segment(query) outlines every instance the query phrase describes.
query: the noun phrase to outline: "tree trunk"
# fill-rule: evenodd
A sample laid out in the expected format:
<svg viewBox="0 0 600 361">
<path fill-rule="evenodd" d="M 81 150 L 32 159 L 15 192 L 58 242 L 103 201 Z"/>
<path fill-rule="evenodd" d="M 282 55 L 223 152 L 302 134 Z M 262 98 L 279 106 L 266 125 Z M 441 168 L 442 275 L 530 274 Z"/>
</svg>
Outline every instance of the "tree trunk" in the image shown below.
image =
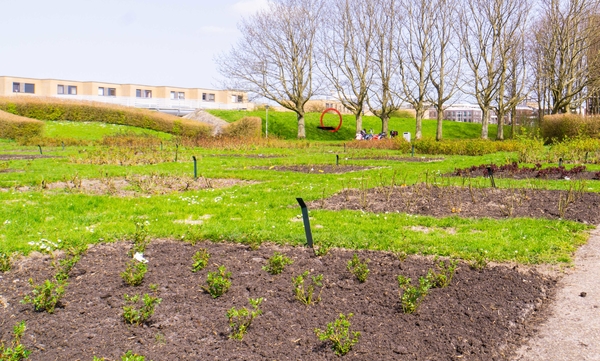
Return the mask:
<svg viewBox="0 0 600 361">
<path fill-rule="evenodd" d="M 443 109 L 442 111 L 440 107 L 440 110 L 437 111 L 437 122 L 436 137 L 436 141 L 441 141 L 443 138 L 442 134 L 443 116 Z"/>
<path fill-rule="evenodd" d="M 297 112 L 298 126 L 298 139 L 306 139 L 305 124 L 304 114 L 298 113 Z"/>
<path fill-rule="evenodd" d="M 423 113 L 425 113 L 421 110 L 417 110 L 416 113 L 415 117 L 416 119 L 416 127 L 415 138 L 416 140 L 420 140 L 422 137 L 422 125 Z"/>
<path fill-rule="evenodd" d="M 362 111 L 357 114 L 355 114 L 356 120 L 356 132 L 357 134 L 360 133 L 363 128 L 362 123 Z"/>
<path fill-rule="evenodd" d="M 514 139 L 515 135 L 516 127 L 516 107 L 513 107 L 511 111 L 511 139 Z"/>
<path fill-rule="evenodd" d="M 482 126 L 481 139 L 488 139 L 488 134 L 489 114 L 489 109 L 486 109 L 482 110 Z"/>
<path fill-rule="evenodd" d="M 382 124 L 382 132 L 387 134 L 388 133 L 389 115 L 386 114 L 381 116 Z"/>
<path fill-rule="evenodd" d="M 496 140 L 504 140 L 504 131 L 503 127 L 504 123 L 504 114 L 503 112 L 499 112 L 497 115 L 497 135 Z"/>
</svg>

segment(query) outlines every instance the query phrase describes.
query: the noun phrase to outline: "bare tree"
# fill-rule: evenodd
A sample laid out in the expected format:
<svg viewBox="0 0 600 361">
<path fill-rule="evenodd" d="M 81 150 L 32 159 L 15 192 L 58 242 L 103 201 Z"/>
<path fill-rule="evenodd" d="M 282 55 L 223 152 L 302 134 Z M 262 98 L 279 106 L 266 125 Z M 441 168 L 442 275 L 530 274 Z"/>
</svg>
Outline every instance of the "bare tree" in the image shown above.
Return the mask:
<svg viewBox="0 0 600 361">
<path fill-rule="evenodd" d="M 526 9 L 523 5 L 524 0 L 466 0 L 466 6 L 460 14 L 461 36 L 462 46 L 466 60 L 472 72 L 472 83 L 473 87 L 470 91 L 475 98 L 482 111 L 482 128 L 481 139 L 488 139 L 488 127 L 493 103 L 499 99 L 497 94 L 504 94 L 504 83 L 507 78 L 507 64 L 502 53 L 514 42 L 513 37 L 524 17 L 522 12 Z"/>
<path fill-rule="evenodd" d="M 542 106 L 540 109 L 547 109 L 551 113 L 573 112 L 580 107 L 587 97 L 598 89 L 598 78 L 590 75 L 600 64 L 600 59 L 595 51 L 600 37 L 600 28 L 597 21 L 599 0 L 543 0 L 541 16 L 533 27 L 534 40 L 532 44 L 533 65 L 536 76 L 537 94 Z"/>
<path fill-rule="evenodd" d="M 336 21 L 324 22 L 319 43 L 319 68 L 332 86 L 340 102 L 356 116 L 356 133 L 362 131 L 362 116 L 365 108 L 368 91 L 372 81 L 372 72 L 371 55 L 374 24 L 376 20 L 374 15 L 375 3 L 371 0 L 330 0 L 327 9 L 327 15 Z"/>
<path fill-rule="evenodd" d="M 314 70 L 315 43 L 321 10 L 323 4 L 322 0 L 278 0 L 269 2 L 269 7 L 242 21 L 238 26 L 243 38 L 228 52 L 218 57 L 217 61 L 220 73 L 229 80 L 228 87 L 248 91 L 273 101 L 297 114 L 298 129 L 297 138 L 305 138 L 304 106 L 318 90 L 318 86 Z"/>
<path fill-rule="evenodd" d="M 398 44 L 398 32 L 396 12 L 400 9 L 396 0 L 374 0 L 375 5 L 375 11 L 374 15 L 377 20 L 374 27 L 373 48 L 372 57 L 373 81 L 369 90 L 367 100 L 370 111 L 382 120 L 382 132 L 388 133 L 390 115 L 400 108 L 400 99 L 393 94 L 398 87 L 398 66 L 396 56 L 395 49 Z"/>
<path fill-rule="evenodd" d="M 399 28 L 399 36 L 400 46 L 395 48 L 401 82 L 401 98 L 415 109 L 416 126 L 415 139 L 422 139 L 422 122 L 428 97 L 428 84 L 430 79 L 432 48 L 432 34 L 434 30 L 435 20 L 433 3 L 428 0 L 400 0 L 401 11 L 396 12 Z"/>
<path fill-rule="evenodd" d="M 436 140 L 443 140 L 442 130 L 444 111 L 446 108 L 445 104 L 451 100 L 456 94 L 460 88 L 459 86 L 461 61 L 457 30 L 456 29 L 458 0 L 433 0 L 432 6 L 434 10 L 434 24 L 432 34 L 432 43 L 430 81 L 432 88 L 431 102 L 437 114 Z"/>
</svg>

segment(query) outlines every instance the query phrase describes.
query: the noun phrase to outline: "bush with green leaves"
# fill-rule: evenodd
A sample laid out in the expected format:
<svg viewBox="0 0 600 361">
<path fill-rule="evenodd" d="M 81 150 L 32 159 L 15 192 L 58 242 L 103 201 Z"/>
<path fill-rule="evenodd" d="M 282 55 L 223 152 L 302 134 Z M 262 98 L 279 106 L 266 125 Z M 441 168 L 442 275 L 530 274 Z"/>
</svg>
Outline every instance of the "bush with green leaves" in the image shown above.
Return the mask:
<svg viewBox="0 0 600 361">
<path fill-rule="evenodd" d="M 227 317 L 229 321 L 229 324 L 232 330 L 230 337 L 235 339 L 242 340 L 253 320 L 257 317 L 262 314 L 262 309 L 261 311 L 259 307 L 263 300 L 263 298 L 251 299 L 250 297 L 249 302 L 253 308 L 252 312 L 245 307 L 238 309 L 233 307 L 227 311 Z"/>
<path fill-rule="evenodd" d="M 25 304 L 31 303 L 34 307 L 35 311 L 42 312 L 40 311 L 45 311 L 49 313 L 53 313 L 57 304 L 64 293 L 67 284 L 65 281 L 57 280 L 53 282 L 49 280 L 45 280 L 43 284 L 37 285 L 34 282 L 30 277 L 29 282 L 33 289 L 30 295 L 26 295 L 21 302 Z"/>
<path fill-rule="evenodd" d="M 351 325 L 349 319 L 354 315 L 351 313 L 346 316 L 344 314 L 340 313 L 339 317 L 333 322 L 327 324 L 327 329 L 323 331 L 317 328 L 314 331 L 318 338 L 322 341 L 330 341 L 332 344 L 332 348 L 336 355 L 341 356 L 347 354 L 358 341 L 361 333 L 357 331 L 353 332 L 350 332 L 350 327 Z"/>
<path fill-rule="evenodd" d="M 142 304 L 140 308 L 138 306 L 140 299 L 140 295 L 137 294 L 132 296 L 124 294 L 125 304 L 123 307 L 123 318 L 127 324 L 140 325 L 146 322 L 154 313 L 155 307 L 162 302 L 162 299 L 158 297 L 157 293 L 158 285 L 150 285 L 150 287 L 154 292 L 156 296 L 151 296 L 148 294 L 144 294 L 141 298 Z"/>
<path fill-rule="evenodd" d="M 364 283 L 367 279 L 368 275 L 370 271 L 367 264 L 371 260 L 367 259 L 362 263 L 357 254 L 354 254 L 352 260 L 348 261 L 347 265 L 347 269 L 357 278 L 360 283 Z"/>
<path fill-rule="evenodd" d="M 0 344 L 0 360 L 5 361 L 19 361 L 27 359 L 31 351 L 27 350 L 21 343 L 21 339 L 23 335 L 26 328 L 26 325 L 24 321 L 21 321 L 13 327 L 13 333 L 14 337 L 10 347 L 6 347 L 3 341 Z"/>
<path fill-rule="evenodd" d="M 55 279 L 59 281 L 65 281 L 69 278 L 69 274 L 72 269 L 77 263 L 81 258 L 83 254 L 87 249 L 86 245 L 81 247 L 69 247 L 66 251 L 65 257 L 57 262 L 53 260 L 53 265 L 57 271 L 55 275 Z"/>
<path fill-rule="evenodd" d="M 436 272 L 431 269 L 428 270 L 426 277 L 432 288 L 443 288 L 448 286 L 451 282 L 458 264 L 458 260 L 452 260 L 447 263 L 445 261 L 441 260 L 437 265 L 439 272 Z"/>
<path fill-rule="evenodd" d="M 192 258 L 193 260 L 192 268 L 192 272 L 196 272 L 201 270 L 205 268 L 208 264 L 210 258 L 210 254 L 206 249 L 202 248 L 194 254 Z"/>
<path fill-rule="evenodd" d="M 322 281 L 324 276 L 321 274 L 308 278 L 309 271 L 305 271 L 305 272 L 292 279 L 293 281 L 295 297 L 302 303 L 306 305 L 310 305 L 314 303 L 318 303 L 321 299 L 321 293 L 323 285 Z M 318 293 L 315 298 L 315 288 L 318 288 Z"/>
<path fill-rule="evenodd" d="M 130 350 L 129 350 L 121 357 L 121 361 L 145 361 L 145 356 L 135 354 Z"/>
<path fill-rule="evenodd" d="M 135 225 L 136 229 L 133 235 L 133 245 L 129 252 L 129 256 L 133 256 L 137 253 L 144 253 L 150 241 L 148 237 L 148 227 L 150 223 L 147 221 L 143 222 L 136 222 Z"/>
<path fill-rule="evenodd" d="M 400 275 L 397 278 L 398 284 L 401 291 L 400 298 L 403 312 L 409 314 L 414 313 L 427 294 L 431 286 L 427 278 L 421 277 L 419 279 L 419 286 L 411 286 L 411 279 Z"/>
<path fill-rule="evenodd" d="M 9 253 L 1 252 L 0 253 L 0 272 L 7 272 L 11 269 L 12 263 L 12 257 Z"/>
<path fill-rule="evenodd" d="M 208 272 L 207 278 L 207 282 L 208 286 L 202 288 L 207 292 L 214 298 L 217 298 L 223 295 L 228 290 L 231 285 L 230 276 L 231 278 L 231 272 L 227 272 L 225 266 L 219 266 L 217 272 Z"/>
<path fill-rule="evenodd" d="M 293 264 L 293 261 L 285 255 L 278 252 L 274 252 L 273 256 L 270 257 L 266 266 L 263 266 L 262 269 L 273 275 L 276 275 L 282 273 L 286 265 L 290 265 Z"/>
<path fill-rule="evenodd" d="M 125 271 L 120 274 L 123 280 L 128 284 L 132 286 L 138 286 L 142 284 L 145 275 L 147 271 L 147 264 L 143 262 L 132 259 L 127 263 Z"/>
</svg>

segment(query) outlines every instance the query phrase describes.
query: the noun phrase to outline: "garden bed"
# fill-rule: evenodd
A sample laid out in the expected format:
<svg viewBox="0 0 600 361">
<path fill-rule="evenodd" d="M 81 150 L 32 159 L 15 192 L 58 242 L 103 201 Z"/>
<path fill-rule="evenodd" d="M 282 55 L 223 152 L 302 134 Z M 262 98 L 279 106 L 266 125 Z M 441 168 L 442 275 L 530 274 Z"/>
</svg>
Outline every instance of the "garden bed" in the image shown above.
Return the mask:
<svg viewBox="0 0 600 361">
<path fill-rule="evenodd" d="M 404 162 L 408 162 L 427 163 L 444 161 L 444 158 L 438 158 L 416 157 L 409 157 L 387 156 L 382 156 L 380 157 L 369 157 L 351 158 L 347 158 L 354 160 L 388 160 Z"/>
<path fill-rule="evenodd" d="M 357 252 L 361 259 L 369 258 L 370 275 L 365 283 L 359 283 L 346 267 L 354 252 L 332 248 L 326 256 L 316 257 L 308 249 L 264 245 L 254 251 L 243 245 L 204 242 L 195 244 L 156 240 L 147 247 L 148 271 L 141 287 L 127 286 L 118 274 L 124 270 L 130 245 L 124 243 L 102 244 L 91 247 L 71 272 L 65 295 L 54 314 L 33 311 L 32 306 L 19 303 L 31 289 L 26 280 L 31 277 L 38 283 L 52 275 L 49 256 L 36 255 L 20 259 L 9 273 L 0 274 L 0 339 L 10 341 L 12 326 L 23 319 L 28 327 L 21 342 L 32 352 L 30 360 L 91 360 L 93 355 L 117 361 L 128 349 L 145 356 L 147 360 L 196 360 L 201 359 L 240 360 L 341 360 L 330 348 L 330 344 L 318 340 L 313 329 L 323 329 L 341 313 L 353 313 L 351 330 L 362 332 L 359 341 L 344 358 L 350 360 L 449 360 L 457 358 L 468 360 L 503 360 L 532 333 L 533 321 L 554 294 L 555 280 L 522 267 L 495 266 L 476 271 L 461 262 L 449 287 L 431 290 L 414 314 L 406 314 L 401 310 L 396 275 L 404 275 L 415 280 L 434 267 L 433 259 L 413 256 L 404 260 L 390 253 L 369 251 Z M 129 327 L 122 320 L 123 294 L 148 293 L 150 283 L 158 284 L 162 301 L 147 324 Z M 249 307 L 248 298 L 264 297 L 261 307 L 264 314 L 255 319 L 242 341 L 229 339 L 230 330 L 225 312 L 232 307 Z M 324 274 L 324 285 L 321 302 L 307 307 L 294 299 L 292 278 L 307 270 L 313 275 Z M 224 265 L 231 274 L 232 285 L 228 292 L 215 299 L 200 289 L 206 282 L 207 272 L 216 270 L 217 265 Z M 284 253 L 295 262 L 274 277 L 262 269 L 275 250 Z M 192 255 L 202 247 L 212 255 L 208 267 L 196 273 L 191 273 Z"/>
<path fill-rule="evenodd" d="M 341 174 L 351 172 L 373 169 L 377 167 L 364 166 L 346 165 L 294 165 L 290 166 L 281 166 L 259 167 L 254 168 L 256 169 L 260 169 L 280 171 L 288 171 L 304 173 L 331 174 Z"/>
<path fill-rule="evenodd" d="M 563 166 L 542 168 L 542 165 L 538 163 L 533 167 L 519 166 L 516 162 L 499 166 L 494 164 L 474 166 L 467 168 L 457 169 L 452 173 L 446 176 L 479 177 L 489 177 L 489 172 L 488 168 L 492 170 L 493 176 L 499 178 L 526 179 L 534 178 L 558 180 L 563 179 L 583 180 L 587 179 L 600 180 L 600 172 L 592 171 L 587 171 L 587 167 L 580 165 L 567 169 Z"/>
<path fill-rule="evenodd" d="M 33 155 L 29 154 L 0 154 L 0 161 L 22 160 L 31 160 L 43 158 L 59 158 L 56 156 L 52 156 L 36 154 Z"/>
<path fill-rule="evenodd" d="M 586 193 L 581 190 L 561 191 L 556 190 L 481 188 L 469 187 L 440 187 L 421 183 L 413 186 L 400 186 L 365 189 L 347 189 L 331 197 L 311 202 L 309 207 L 333 210 L 351 209 L 356 210 L 365 210 L 378 213 L 395 212 L 443 217 L 451 216 L 470 217 L 486 217 L 498 219 L 512 217 L 522 217 L 556 219 L 566 219 L 594 225 L 600 224 L 600 193 Z"/>
</svg>

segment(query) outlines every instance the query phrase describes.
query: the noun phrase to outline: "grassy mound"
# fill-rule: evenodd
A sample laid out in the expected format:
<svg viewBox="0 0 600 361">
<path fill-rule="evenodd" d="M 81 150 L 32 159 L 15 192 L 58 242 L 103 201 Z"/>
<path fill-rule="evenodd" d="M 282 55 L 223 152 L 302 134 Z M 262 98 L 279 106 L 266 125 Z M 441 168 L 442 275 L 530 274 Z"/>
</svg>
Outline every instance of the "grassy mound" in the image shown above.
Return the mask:
<svg viewBox="0 0 600 361">
<path fill-rule="evenodd" d="M 42 132 L 44 127 L 44 123 L 40 121 L 8 113 L 0 110 L 0 138 L 6 138 L 10 139 L 25 138 L 39 136 Z"/>
<path fill-rule="evenodd" d="M 57 98 L 12 97 L 8 98 L 0 98 L 0 109 L 19 116 L 41 120 L 48 120 L 89 121 L 132 126 L 142 128 L 154 130 L 187 137 L 201 138 L 210 136 L 211 130 L 209 126 L 190 120 L 182 119 L 178 117 L 148 110 L 100 103 L 57 99 Z"/>
</svg>

